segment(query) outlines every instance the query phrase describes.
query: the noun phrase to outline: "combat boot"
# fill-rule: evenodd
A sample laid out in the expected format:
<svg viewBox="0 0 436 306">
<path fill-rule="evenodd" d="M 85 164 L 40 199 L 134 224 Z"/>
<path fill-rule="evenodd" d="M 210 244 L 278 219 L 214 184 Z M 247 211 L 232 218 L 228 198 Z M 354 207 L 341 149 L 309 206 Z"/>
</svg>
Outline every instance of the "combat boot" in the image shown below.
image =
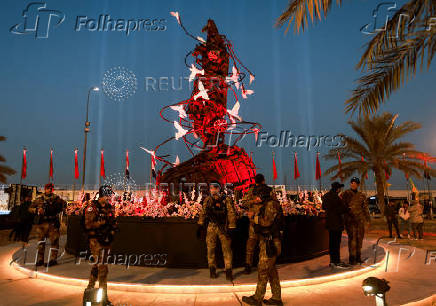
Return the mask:
<svg viewBox="0 0 436 306">
<path fill-rule="evenodd" d="M 233 281 L 233 278 L 232 269 L 226 269 L 226 279 L 230 281 Z"/>
<path fill-rule="evenodd" d="M 210 267 L 210 278 L 217 278 L 218 276 L 216 272 L 216 268 L 214 267 Z"/>
<path fill-rule="evenodd" d="M 242 298 L 242 302 L 243 302 L 249 305 L 262 306 L 262 302 L 257 300 L 254 295 L 250 296 L 243 296 Z"/>
<path fill-rule="evenodd" d="M 283 304 L 282 300 L 278 300 L 271 298 L 267 300 L 265 299 L 264 298 L 263 303 L 266 305 L 276 305 L 283 306 Z"/>
</svg>

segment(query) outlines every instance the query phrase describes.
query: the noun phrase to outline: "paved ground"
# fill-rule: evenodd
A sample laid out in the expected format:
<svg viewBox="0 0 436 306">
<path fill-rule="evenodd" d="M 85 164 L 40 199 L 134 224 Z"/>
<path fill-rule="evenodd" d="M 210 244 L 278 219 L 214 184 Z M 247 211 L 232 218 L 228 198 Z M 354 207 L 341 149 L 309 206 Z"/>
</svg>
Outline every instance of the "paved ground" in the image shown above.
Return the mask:
<svg viewBox="0 0 436 306">
<path fill-rule="evenodd" d="M 391 244 L 387 244 L 389 240 L 385 238 L 382 242 L 389 252 L 389 259 L 387 269 L 382 268 L 351 279 L 341 280 L 323 284 L 282 289 L 284 305 L 375 305 L 373 298 L 364 296 L 361 287 L 362 280 L 369 276 L 374 276 L 387 279 L 390 283 L 391 289 L 386 296 L 390 305 L 406 305 L 412 306 L 425 305 L 436 305 L 436 296 L 431 298 L 436 292 L 436 257 L 429 264 L 425 264 L 426 250 L 436 250 L 436 237 L 430 232 L 423 241 L 401 240 L 402 246 Z M 8 231 L 0 231 L 0 305 L 80 305 L 84 288 L 53 283 L 38 279 L 29 278 L 9 265 L 12 255 L 22 246 L 18 243 L 10 244 L 7 240 Z M 219 305 L 241 305 L 241 296 L 252 294 L 252 292 L 242 293 L 214 294 L 156 294 L 129 292 L 130 293 L 111 290 L 109 296 L 115 305 Z M 293 267 L 289 266 L 281 266 L 280 273 L 282 279 L 285 274 L 293 274 L 294 278 L 303 277 L 305 268 L 309 276 L 324 271 L 328 256 L 315 259 L 312 268 L 302 263 Z M 367 236 L 371 243 L 376 241 L 379 237 L 388 235 L 381 220 L 376 220 L 372 232 Z M 161 273 L 156 279 L 162 281 L 166 277 Z M 423 303 L 412 303 L 430 297 Z M 347 251 L 342 253 L 343 258 L 347 258 Z M 238 280 L 244 280 L 242 274 Z M 432 230 L 430 223 L 428 229 Z"/>
<path fill-rule="evenodd" d="M 179 269 L 159 267 L 138 267 L 112 264 L 109 266 L 110 272 L 108 281 L 145 284 L 174 285 L 229 285 L 233 283 L 226 280 L 224 270 L 218 270 L 219 276 L 217 279 L 210 279 L 208 269 Z M 299 263 L 287 264 L 278 265 L 279 273 L 282 279 L 290 280 L 297 279 L 304 279 L 330 275 L 342 272 L 344 271 L 340 269 L 333 269 L 329 268 L 329 256 L 322 256 L 317 258 Z M 87 279 L 89 275 L 90 265 L 88 261 L 80 260 L 79 262 L 73 255 L 65 254 L 58 259 L 59 265 L 54 267 L 46 268 L 39 268 L 39 271 L 46 272 L 55 275 L 83 279 Z M 15 261 L 28 269 L 35 270 L 36 250 L 35 240 L 26 249 L 27 254 L 25 255 L 23 249 L 20 249 L 12 255 Z M 250 275 L 243 274 L 243 268 L 235 268 L 233 285 L 246 284 L 255 284 L 257 281 L 257 271 L 255 268 Z M 374 262 L 374 255 L 377 255 L 376 261 L 379 262 L 384 258 L 384 249 L 379 246 L 376 253 L 373 252 L 373 244 L 366 241 L 362 250 L 363 258 L 367 258 L 371 264 Z M 341 254 L 347 254 L 347 239 L 345 235 L 342 240 Z M 61 247 L 65 242 L 66 236 L 61 236 Z M 45 255 L 48 257 L 48 250 Z"/>
<path fill-rule="evenodd" d="M 283 289 L 283 299 L 286 305 L 342 305 L 374 305 L 373 298 L 363 296 L 361 286 L 362 280 L 369 276 L 375 276 L 381 278 L 385 278 L 390 281 L 391 289 L 387 295 L 390 305 L 400 305 L 423 299 L 436 293 L 436 263 L 434 259 L 430 264 L 425 265 L 425 251 L 411 246 L 386 245 L 391 254 L 386 273 L 383 268 L 351 279 L 343 280 L 317 285 Z M 58 284 L 37 279 L 30 279 L 12 268 L 9 264 L 11 256 L 20 246 L 19 244 L 8 245 L 0 248 L 0 285 L 1 305 L 80 305 L 83 288 Z M 117 305 L 240 305 L 242 296 L 252 293 L 204 294 L 148 294 L 128 292 L 109 291 L 109 297 Z M 407 249 L 400 252 L 400 247 Z M 429 301 L 427 305 L 432 305 Z M 412 254 L 411 258 L 407 259 Z"/>
</svg>

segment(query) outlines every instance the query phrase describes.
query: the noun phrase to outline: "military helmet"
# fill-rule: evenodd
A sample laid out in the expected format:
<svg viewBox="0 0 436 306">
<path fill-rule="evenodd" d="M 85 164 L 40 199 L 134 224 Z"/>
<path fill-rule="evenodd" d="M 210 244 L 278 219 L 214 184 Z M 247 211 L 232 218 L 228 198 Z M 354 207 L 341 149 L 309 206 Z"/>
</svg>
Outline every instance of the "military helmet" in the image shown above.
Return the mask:
<svg viewBox="0 0 436 306">
<path fill-rule="evenodd" d="M 357 177 L 353 177 L 350 182 L 351 183 L 356 182 L 354 183 L 360 184 L 360 179 Z"/>
</svg>

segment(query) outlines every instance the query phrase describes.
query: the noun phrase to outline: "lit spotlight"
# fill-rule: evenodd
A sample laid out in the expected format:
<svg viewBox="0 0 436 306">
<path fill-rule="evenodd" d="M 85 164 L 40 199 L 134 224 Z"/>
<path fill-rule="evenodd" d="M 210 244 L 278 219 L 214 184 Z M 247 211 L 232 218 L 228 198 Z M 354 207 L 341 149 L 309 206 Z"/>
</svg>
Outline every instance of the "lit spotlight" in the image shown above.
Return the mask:
<svg viewBox="0 0 436 306">
<path fill-rule="evenodd" d="M 95 306 L 102 305 L 100 306 L 106 305 L 107 301 L 107 298 L 105 292 L 102 288 L 93 288 L 89 289 L 85 289 L 83 299 L 83 306 Z"/>
<path fill-rule="evenodd" d="M 386 292 L 390 290 L 390 287 L 385 279 L 379 279 L 375 277 L 369 277 L 363 281 L 362 286 L 363 291 L 366 296 L 375 296 L 377 306 L 381 306 L 386 305 L 385 294 Z"/>
</svg>

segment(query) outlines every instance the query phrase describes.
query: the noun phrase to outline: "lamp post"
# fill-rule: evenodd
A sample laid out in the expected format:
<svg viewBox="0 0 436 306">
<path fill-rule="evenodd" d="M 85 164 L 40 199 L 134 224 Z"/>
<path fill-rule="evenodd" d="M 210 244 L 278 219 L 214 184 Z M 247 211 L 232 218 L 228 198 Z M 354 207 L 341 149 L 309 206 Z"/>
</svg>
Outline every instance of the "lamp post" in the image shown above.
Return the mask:
<svg viewBox="0 0 436 306">
<path fill-rule="evenodd" d="M 100 89 L 99 87 L 93 86 L 88 90 L 88 94 L 86 108 L 86 118 L 84 132 L 84 145 L 83 160 L 83 164 L 82 183 L 82 192 L 84 191 L 85 181 L 86 160 L 87 144 L 87 135 L 90 129 L 89 126 L 90 126 L 90 122 L 88 120 L 89 105 L 90 99 L 90 95 L 92 91 L 99 91 Z"/>
</svg>

